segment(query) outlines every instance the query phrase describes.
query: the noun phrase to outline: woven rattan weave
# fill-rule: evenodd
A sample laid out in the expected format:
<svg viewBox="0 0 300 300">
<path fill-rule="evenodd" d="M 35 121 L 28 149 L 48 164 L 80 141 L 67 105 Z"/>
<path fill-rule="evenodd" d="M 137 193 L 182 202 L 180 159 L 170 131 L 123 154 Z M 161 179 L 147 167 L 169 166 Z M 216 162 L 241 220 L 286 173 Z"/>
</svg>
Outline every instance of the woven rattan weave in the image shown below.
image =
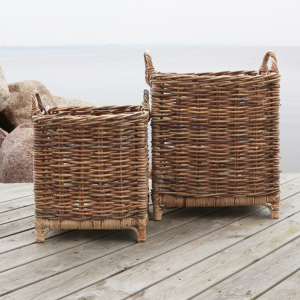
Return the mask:
<svg viewBox="0 0 300 300">
<path fill-rule="evenodd" d="M 257 71 L 244 71 L 209 73 L 191 73 L 183 74 L 155 72 L 150 54 L 147 50 L 145 54 L 146 74 L 146 81 L 151 88 L 152 104 L 152 167 L 154 219 L 161 220 L 163 208 L 191 206 L 225 206 L 248 205 L 265 205 L 270 209 L 272 218 L 278 218 L 280 209 L 279 182 L 279 110 L 280 100 L 279 96 L 280 78 L 275 54 L 270 51 L 265 55 L 261 68 Z M 270 69 L 266 66 L 270 58 L 272 65 Z"/>
<path fill-rule="evenodd" d="M 148 198 L 148 140 L 147 135 L 149 116 L 149 93 L 144 91 L 144 103 L 140 106 L 73 107 L 63 108 L 45 108 L 38 94 L 34 93 L 32 98 L 33 102 L 32 118 L 34 129 L 34 186 L 37 242 L 43 242 L 47 233 L 51 230 L 62 229 L 132 229 L 136 232 L 138 240 L 143 243 L 146 239 L 146 233 Z"/>
</svg>

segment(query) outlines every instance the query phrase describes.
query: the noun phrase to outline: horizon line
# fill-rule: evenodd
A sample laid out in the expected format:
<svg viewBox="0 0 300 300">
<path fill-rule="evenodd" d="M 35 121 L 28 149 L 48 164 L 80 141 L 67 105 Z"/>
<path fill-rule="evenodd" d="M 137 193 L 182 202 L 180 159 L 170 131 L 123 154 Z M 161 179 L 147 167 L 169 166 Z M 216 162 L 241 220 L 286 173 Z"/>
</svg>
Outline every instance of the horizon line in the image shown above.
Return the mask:
<svg viewBox="0 0 300 300">
<path fill-rule="evenodd" d="M 7 50 L 38 50 L 57 49 L 61 49 L 84 48 L 98 48 L 121 47 L 147 47 L 151 46 L 158 47 L 168 47 L 172 46 L 181 47 L 202 47 L 206 48 L 211 47 L 292 47 L 300 47 L 295 45 L 293 46 L 289 45 L 287 46 L 265 45 L 267 44 L 243 43 L 221 44 L 222 43 L 216 44 L 183 44 L 171 43 L 167 44 L 158 43 L 154 44 L 97 44 L 89 45 L 85 44 L 81 45 L 77 44 L 63 45 L 52 45 L 30 46 L 17 45 L 13 46 L 0 46 L 0 51 Z"/>
</svg>

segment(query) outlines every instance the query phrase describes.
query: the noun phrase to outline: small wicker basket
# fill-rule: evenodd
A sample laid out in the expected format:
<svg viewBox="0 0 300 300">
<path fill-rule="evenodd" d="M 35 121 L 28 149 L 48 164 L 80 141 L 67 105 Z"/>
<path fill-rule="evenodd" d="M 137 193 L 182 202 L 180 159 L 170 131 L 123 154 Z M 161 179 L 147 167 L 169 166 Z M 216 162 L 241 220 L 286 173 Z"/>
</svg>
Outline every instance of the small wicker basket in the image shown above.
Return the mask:
<svg viewBox="0 0 300 300">
<path fill-rule="evenodd" d="M 49 108 L 44 107 L 38 93 L 34 93 L 32 97 L 32 118 L 34 130 L 34 183 L 36 226 L 36 237 L 38 242 L 43 242 L 47 233 L 51 230 L 64 229 L 132 229 L 136 232 L 138 241 L 143 243 L 146 239 L 146 225 L 148 221 L 147 211 L 148 205 L 148 148 L 149 94 L 145 89 L 144 96 L 144 103 L 140 106 L 124 106 Z"/>
<path fill-rule="evenodd" d="M 265 55 L 261 68 L 257 71 L 244 71 L 209 73 L 190 73 L 184 74 L 156 72 L 153 66 L 150 52 L 145 51 L 146 81 L 151 88 L 152 104 L 152 174 L 154 214 L 154 219 L 160 220 L 164 208 L 191 206 L 219 206 L 264 205 L 270 209 L 272 218 L 278 218 L 280 209 L 279 180 L 280 175 L 279 162 L 279 111 L 280 99 L 279 95 L 280 79 L 275 53 L 270 51 Z M 270 69 L 266 66 L 270 58 L 272 65 Z"/>
</svg>

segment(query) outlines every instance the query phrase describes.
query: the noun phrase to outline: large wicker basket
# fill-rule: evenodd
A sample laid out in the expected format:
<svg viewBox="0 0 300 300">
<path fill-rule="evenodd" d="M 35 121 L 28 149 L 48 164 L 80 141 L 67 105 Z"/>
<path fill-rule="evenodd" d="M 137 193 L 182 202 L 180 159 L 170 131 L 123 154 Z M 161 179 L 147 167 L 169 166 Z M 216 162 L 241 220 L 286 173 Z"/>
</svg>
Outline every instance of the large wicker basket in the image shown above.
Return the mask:
<svg viewBox="0 0 300 300">
<path fill-rule="evenodd" d="M 32 98 L 33 102 L 32 118 L 34 129 L 34 186 L 37 242 L 43 242 L 47 233 L 51 230 L 64 229 L 132 229 L 136 232 L 138 241 L 142 242 L 146 241 L 146 232 L 148 200 L 148 140 L 147 135 L 149 116 L 149 106 L 148 91 L 144 91 L 144 103 L 140 106 L 73 107 L 63 108 L 52 108 L 44 107 L 38 94 L 34 93 Z"/>
<path fill-rule="evenodd" d="M 191 206 L 219 206 L 264 205 L 270 209 L 272 218 L 279 218 L 280 203 L 279 188 L 279 110 L 280 100 L 279 96 L 280 78 L 275 54 L 270 51 L 265 55 L 261 68 L 257 71 L 244 71 L 209 73 L 191 73 L 183 74 L 155 72 L 150 54 L 147 50 L 145 54 L 146 74 L 146 81 L 151 88 L 152 104 L 152 167 L 154 219 L 161 220 L 163 208 Z M 267 64 L 270 57 L 273 66 L 269 69 Z"/>
</svg>

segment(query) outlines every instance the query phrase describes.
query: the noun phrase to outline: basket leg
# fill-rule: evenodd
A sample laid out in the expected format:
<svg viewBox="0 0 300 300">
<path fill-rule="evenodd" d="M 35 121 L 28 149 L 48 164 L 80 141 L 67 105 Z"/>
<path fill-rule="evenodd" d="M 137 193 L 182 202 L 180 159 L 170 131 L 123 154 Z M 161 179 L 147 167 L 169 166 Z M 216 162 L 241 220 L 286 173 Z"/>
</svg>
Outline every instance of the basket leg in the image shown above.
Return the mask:
<svg viewBox="0 0 300 300">
<path fill-rule="evenodd" d="M 140 242 L 145 242 L 146 240 L 146 227 L 142 226 L 140 227 L 139 228 L 139 235 L 137 237 L 137 241 Z"/>
<path fill-rule="evenodd" d="M 165 206 L 162 207 L 159 199 L 159 195 L 155 194 L 153 196 L 153 219 L 158 221 L 162 220 L 163 211 L 167 207 Z"/>
<path fill-rule="evenodd" d="M 154 217 L 153 215 L 154 220 L 160 221 L 161 220 L 162 220 L 163 211 L 158 203 L 153 203 L 154 211 Z"/>
<path fill-rule="evenodd" d="M 134 227 L 129 228 L 131 229 L 136 233 L 137 237 L 137 242 L 145 242 L 146 240 L 146 227 L 144 226 L 139 226 L 138 228 Z"/>
<path fill-rule="evenodd" d="M 36 220 L 35 224 L 36 232 L 36 241 L 39 243 L 41 243 L 45 241 L 45 238 L 48 232 L 52 231 L 49 229 L 44 230 L 43 226 L 41 221 L 37 220 Z"/>
<path fill-rule="evenodd" d="M 271 219 L 279 219 L 279 215 L 281 207 L 280 200 L 280 196 L 278 195 L 273 198 L 273 202 L 271 203 L 267 203 L 266 205 L 269 209 L 271 213 Z"/>
<path fill-rule="evenodd" d="M 280 209 L 280 205 L 279 205 L 269 204 L 271 205 L 267 205 L 267 206 L 269 209 L 271 213 L 271 219 L 279 219 Z"/>
<path fill-rule="evenodd" d="M 137 220 L 137 224 L 138 228 L 134 227 L 131 227 L 132 230 L 134 230 L 137 236 L 137 241 L 140 242 L 145 242 L 146 240 L 146 226 L 148 222 L 148 215 L 145 215 L 147 216 L 143 219 L 139 219 Z"/>
<path fill-rule="evenodd" d="M 271 213 L 271 218 L 274 219 L 279 219 L 280 209 L 276 210 L 273 210 Z"/>
</svg>

